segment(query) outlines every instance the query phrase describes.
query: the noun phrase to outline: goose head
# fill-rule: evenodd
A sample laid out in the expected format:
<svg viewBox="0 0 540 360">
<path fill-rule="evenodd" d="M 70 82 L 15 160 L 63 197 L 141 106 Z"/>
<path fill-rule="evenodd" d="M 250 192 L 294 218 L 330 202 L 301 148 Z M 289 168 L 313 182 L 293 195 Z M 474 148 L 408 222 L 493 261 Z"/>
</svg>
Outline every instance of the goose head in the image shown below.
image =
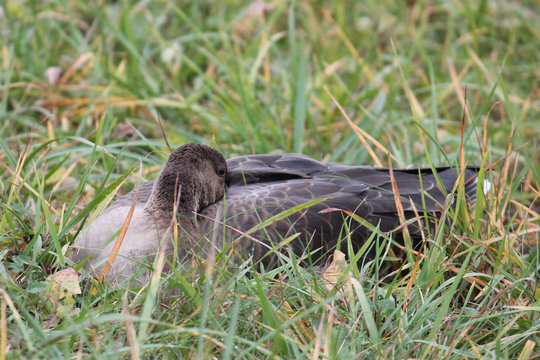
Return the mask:
<svg viewBox="0 0 540 360">
<path fill-rule="evenodd" d="M 222 199 L 226 189 L 227 166 L 226 161 L 222 154 L 216 150 L 206 145 L 190 143 L 179 147 L 171 154 L 154 183 L 150 197 L 145 207 L 145 211 L 154 218 L 171 219 L 176 204 L 178 213 L 184 217 L 194 218 L 200 210 Z"/>
</svg>

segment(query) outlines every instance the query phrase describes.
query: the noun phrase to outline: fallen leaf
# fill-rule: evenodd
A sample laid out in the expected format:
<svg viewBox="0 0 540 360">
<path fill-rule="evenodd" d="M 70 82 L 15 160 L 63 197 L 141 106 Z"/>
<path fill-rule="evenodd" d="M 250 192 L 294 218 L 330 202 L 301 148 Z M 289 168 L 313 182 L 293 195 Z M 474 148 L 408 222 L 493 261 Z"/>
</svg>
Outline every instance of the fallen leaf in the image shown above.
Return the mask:
<svg viewBox="0 0 540 360">
<path fill-rule="evenodd" d="M 76 304 L 73 295 L 81 294 L 81 290 L 79 285 L 77 272 L 73 268 L 68 268 L 57 272 L 46 279 L 47 287 L 41 292 L 40 296 L 43 300 L 43 304 L 45 312 L 52 315 L 51 319 L 61 318 L 67 316 L 74 316 L 81 310 L 74 305 Z"/>
<path fill-rule="evenodd" d="M 78 274 L 72 267 L 67 269 L 56 272 L 53 276 L 53 280 L 61 287 L 73 295 L 81 294 L 81 290 L 79 284 L 78 278 Z"/>
<path fill-rule="evenodd" d="M 352 285 L 354 280 L 346 258 L 345 254 L 338 250 L 335 250 L 333 254 L 331 263 L 323 270 L 323 280 L 326 288 L 331 291 L 338 287 L 339 289 L 336 294 L 345 294 L 345 296 L 340 296 L 340 301 L 347 305 L 354 298 Z"/>
</svg>

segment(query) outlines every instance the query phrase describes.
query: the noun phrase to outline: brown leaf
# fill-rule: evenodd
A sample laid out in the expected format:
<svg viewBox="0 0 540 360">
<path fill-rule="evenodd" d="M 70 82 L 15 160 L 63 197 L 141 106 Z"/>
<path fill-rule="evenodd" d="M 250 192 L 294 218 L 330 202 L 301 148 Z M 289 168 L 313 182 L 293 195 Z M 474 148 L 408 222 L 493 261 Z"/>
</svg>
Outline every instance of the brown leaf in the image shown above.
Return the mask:
<svg viewBox="0 0 540 360">
<path fill-rule="evenodd" d="M 347 305 L 348 301 L 353 295 L 352 289 L 353 279 L 351 270 L 348 269 L 349 265 L 346 259 L 345 254 L 338 250 L 335 250 L 333 254 L 331 263 L 323 270 L 323 282 L 326 288 L 331 291 L 337 287 L 339 287 L 338 294 L 345 294 L 345 297 L 340 297 L 340 300 Z"/>
</svg>

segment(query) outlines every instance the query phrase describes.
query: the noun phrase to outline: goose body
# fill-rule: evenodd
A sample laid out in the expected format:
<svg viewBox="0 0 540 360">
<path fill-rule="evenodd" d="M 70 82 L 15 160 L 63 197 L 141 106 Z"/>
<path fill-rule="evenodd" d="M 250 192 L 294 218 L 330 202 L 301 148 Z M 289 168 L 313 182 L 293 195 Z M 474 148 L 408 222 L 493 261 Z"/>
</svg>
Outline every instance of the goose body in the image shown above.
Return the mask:
<svg viewBox="0 0 540 360">
<path fill-rule="evenodd" d="M 221 248 L 224 242 L 238 241 L 235 250 L 268 267 L 276 265 L 275 256 L 267 256 L 268 250 L 295 233 L 300 234 L 289 244 L 298 256 L 311 251 L 311 260 L 315 262 L 325 258 L 345 234 L 343 224 L 347 222 L 353 247 L 358 250 L 370 234 L 367 228 L 347 217 L 346 212 L 358 215 L 383 231 L 391 231 L 400 224 L 389 169 L 360 166 L 348 166 L 318 161 L 305 155 L 294 154 L 241 156 L 225 160 L 219 152 L 204 145 L 188 144 L 180 147 L 173 153 L 156 179 L 140 186 L 132 219 L 108 278 L 118 281 L 131 276 L 145 259 L 155 254 L 161 246 L 168 246 L 168 253 L 172 252 L 171 220 L 175 215 L 175 202 L 181 234 L 177 252 L 182 256 L 190 251 L 203 256 L 213 247 Z M 409 219 L 415 217 L 415 210 L 438 216 L 457 180 L 459 173 L 456 168 L 437 168 L 438 182 L 431 169 L 394 169 L 394 176 L 405 215 Z M 123 225 L 136 194 L 135 190 L 120 198 L 100 214 L 77 238 L 71 258 L 75 261 L 88 260 L 86 266 L 99 273 L 110 253 L 116 239 L 115 235 Z M 244 234 L 263 221 L 294 207 L 315 199 L 327 199 L 292 214 L 246 236 Z M 469 168 L 464 171 L 466 196 L 474 202 L 476 192 L 476 169 Z M 410 225 L 409 230 L 412 237 L 419 237 L 421 229 L 416 225 Z"/>
</svg>

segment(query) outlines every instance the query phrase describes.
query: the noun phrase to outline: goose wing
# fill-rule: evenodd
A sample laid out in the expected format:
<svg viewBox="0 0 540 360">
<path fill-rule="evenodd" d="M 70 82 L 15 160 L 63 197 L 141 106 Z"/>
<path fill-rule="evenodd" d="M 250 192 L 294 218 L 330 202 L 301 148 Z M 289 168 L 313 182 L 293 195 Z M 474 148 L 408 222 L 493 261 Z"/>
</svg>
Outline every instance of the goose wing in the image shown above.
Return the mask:
<svg viewBox="0 0 540 360">
<path fill-rule="evenodd" d="M 258 155 L 237 157 L 228 160 L 229 173 L 227 194 L 224 200 L 205 209 L 201 216 L 226 222 L 225 239 L 237 238 L 264 221 L 287 210 L 316 199 L 327 199 L 272 223 L 251 235 L 259 240 L 263 239 L 262 244 L 243 236 L 242 249 L 252 249 L 256 258 L 260 258 L 275 244 L 295 233 L 300 233 L 300 238 L 293 241 L 293 249 L 298 255 L 308 249 L 322 256 L 329 250 L 335 247 L 338 239 L 343 238 L 344 223 L 348 223 L 354 248 L 359 248 L 368 236 L 367 229 L 346 216 L 347 212 L 356 214 L 374 225 L 379 225 L 382 231 L 391 231 L 399 225 L 396 203 L 389 169 L 360 166 L 347 166 L 317 161 L 307 156 L 296 154 Z M 436 169 L 437 176 L 429 169 L 394 169 L 394 176 L 406 218 L 414 218 L 414 208 L 421 214 L 425 212 L 438 215 L 459 174 L 456 168 L 444 167 Z M 464 172 L 467 183 L 466 192 L 473 197 L 475 190 L 473 179 L 477 173 L 472 167 Z M 412 235 L 419 235 L 419 230 L 412 224 L 410 231 Z"/>
</svg>

